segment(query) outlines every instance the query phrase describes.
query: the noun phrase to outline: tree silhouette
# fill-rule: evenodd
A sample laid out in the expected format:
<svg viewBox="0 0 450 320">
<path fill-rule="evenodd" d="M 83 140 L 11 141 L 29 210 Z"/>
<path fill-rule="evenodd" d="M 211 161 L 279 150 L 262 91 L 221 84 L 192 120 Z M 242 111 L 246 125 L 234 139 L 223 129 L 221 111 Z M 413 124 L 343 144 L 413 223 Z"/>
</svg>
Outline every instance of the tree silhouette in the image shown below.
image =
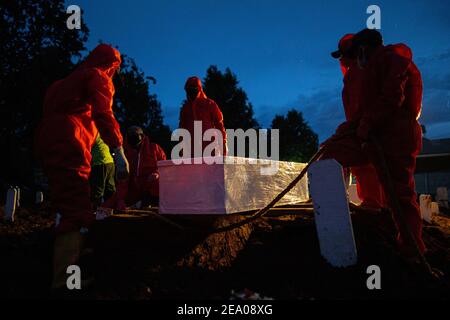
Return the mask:
<svg viewBox="0 0 450 320">
<path fill-rule="evenodd" d="M 156 79 L 152 77 L 146 77 L 144 73 L 138 68 L 134 60 L 126 55 L 122 54 L 122 62 L 120 74 L 113 79 L 116 90 L 113 105 L 113 109 L 116 117 L 121 126 L 123 132 L 130 126 L 137 125 L 143 128 L 150 137 L 152 141 L 161 145 L 165 151 L 169 154 L 171 144 L 170 140 L 171 132 L 169 127 L 164 124 L 160 102 L 155 94 L 150 94 L 150 84 L 149 80 L 156 85 Z"/>
<path fill-rule="evenodd" d="M 17 0 L 15 1 L 2 1 L 0 8 L 0 28 L 1 32 L 0 43 L 0 148 L 4 162 L 1 167 L 0 176 L 10 183 L 18 183 L 32 178 L 32 153 L 33 135 L 36 125 L 41 117 L 43 97 L 47 88 L 52 82 L 65 76 L 73 69 L 75 60 L 80 59 L 88 33 L 87 26 L 82 24 L 82 30 L 69 30 L 66 26 L 67 15 L 65 9 L 64 0 Z"/>
<path fill-rule="evenodd" d="M 81 30 L 69 30 L 66 25 L 67 15 L 64 0 L 17 0 L 15 1 L 2 1 L 0 8 L 0 28 L 1 32 L 0 43 L 0 150 L 2 150 L 2 164 L 0 168 L 0 188 L 10 184 L 33 185 L 33 138 L 36 127 L 42 116 L 42 107 L 45 93 L 48 87 L 55 81 L 63 78 L 70 74 L 81 60 L 89 32 L 86 24 L 82 23 Z M 124 56 L 121 78 L 114 79 L 116 90 L 114 110 L 124 128 L 132 124 L 141 125 L 151 137 L 153 141 L 160 143 L 167 151 L 170 146 L 170 129 L 164 125 L 161 110 L 161 106 L 154 95 L 149 94 L 149 80 L 155 82 L 154 78 L 145 78 L 132 59 Z"/>
<path fill-rule="evenodd" d="M 272 129 L 279 129 L 280 139 L 280 160 L 286 161 L 303 162 L 307 162 L 318 149 L 318 135 L 312 130 L 304 119 L 302 113 L 293 109 L 288 112 L 286 116 L 276 115 L 272 122 Z"/>
<path fill-rule="evenodd" d="M 204 90 L 207 96 L 215 101 L 220 108 L 224 116 L 224 124 L 227 129 L 236 129 L 240 128 L 245 130 L 251 128 L 257 128 L 260 126 L 254 117 L 254 113 L 252 104 L 248 102 L 248 97 L 244 90 L 238 86 L 239 83 L 236 77 L 228 67 L 223 74 L 216 66 L 210 66 L 207 71 L 206 76 L 204 79 Z"/>
</svg>

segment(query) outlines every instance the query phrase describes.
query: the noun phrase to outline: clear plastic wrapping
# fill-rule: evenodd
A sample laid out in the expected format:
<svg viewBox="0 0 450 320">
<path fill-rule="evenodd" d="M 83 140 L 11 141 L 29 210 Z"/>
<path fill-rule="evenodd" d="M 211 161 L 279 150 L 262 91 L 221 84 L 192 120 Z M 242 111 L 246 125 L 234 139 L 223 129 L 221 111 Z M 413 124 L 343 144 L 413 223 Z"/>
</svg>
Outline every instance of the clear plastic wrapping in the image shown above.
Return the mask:
<svg viewBox="0 0 450 320">
<path fill-rule="evenodd" d="M 254 159 L 231 157 L 225 157 L 223 163 L 207 164 L 205 160 L 200 164 L 176 164 L 170 160 L 158 162 L 160 177 L 160 213 L 167 214 L 225 214 L 249 211 L 262 208 L 272 200 L 299 174 L 306 164 L 270 160 L 258 161 Z M 281 199 L 278 205 L 293 204 L 308 200 L 308 184 L 306 176 L 288 193 Z M 266 174 L 271 170 L 273 174 Z"/>
</svg>

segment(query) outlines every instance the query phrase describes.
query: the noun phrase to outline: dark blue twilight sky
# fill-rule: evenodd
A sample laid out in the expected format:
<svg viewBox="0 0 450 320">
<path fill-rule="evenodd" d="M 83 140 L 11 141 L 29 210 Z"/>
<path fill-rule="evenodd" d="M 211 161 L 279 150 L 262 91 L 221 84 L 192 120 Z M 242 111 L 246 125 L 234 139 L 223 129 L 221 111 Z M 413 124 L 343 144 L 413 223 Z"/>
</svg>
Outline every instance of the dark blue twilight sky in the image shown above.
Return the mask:
<svg viewBox="0 0 450 320">
<path fill-rule="evenodd" d="M 367 16 L 366 9 L 371 3 L 381 7 L 381 28 L 386 44 L 404 42 L 412 48 L 416 62 L 422 72 L 424 83 L 424 98 L 421 122 L 426 125 L 429 138 L 450 137 L 450 0 L 371 1 L 347 0 L 334 1 L 314 0 L 310 1 L 288 0 L 200 0 L 101 1 L 74 0 L 66 4 L 78 4 L 84 11 L 83 20 L 91 30 L 87 49 L 91 49 L 101 40 L 118 46 L 120 51 L 134 58 L 141 69 L 148 75 L 154 76 L 158 82 L 151 89 L 161 102 L 166 123 L 173 129 L 177 126 L 180 103 L 184 97 L 183 85 L 188 76 L 197 75 L 203 78 L 208 65 L 215 64 L 222 70 L 229 66 L 236 75 L 254 107 L 256 117 L 263 127 L 269 127 L 275 114 L 283 114 L 292 107 L 302 111 L 306 119 L 320 136 L 321 140 L 325 139 L 344 118 L 340 97 L 342 85 L 342 76 L 337 62 L 330 57 L 330 52 L 336 48 L 338 39 L 345 33 L 358 31 L 365 27 Z"/>
</svg>

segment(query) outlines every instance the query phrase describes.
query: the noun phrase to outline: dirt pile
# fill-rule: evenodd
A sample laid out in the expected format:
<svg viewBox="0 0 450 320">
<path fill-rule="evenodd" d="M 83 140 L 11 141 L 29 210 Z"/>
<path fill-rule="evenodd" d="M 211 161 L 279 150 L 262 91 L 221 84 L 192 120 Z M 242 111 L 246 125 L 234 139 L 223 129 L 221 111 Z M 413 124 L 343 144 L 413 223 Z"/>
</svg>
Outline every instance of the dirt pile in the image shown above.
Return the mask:
<svg viewBox="0 0 450 320">
<path fill-rule="evenodd" d="M 96 280 L 95 286 L 77 296 L 92 299 L 120 299 L 210 298 L 229 299 L 232 289 L 236 292 L 247 289 L 275 299 L 326 299 L 435 298 L 450 299 L 450 219 L 444 216 L 437 216 L 433 224 L 424 226 L 424 238 L 429 251 L 426 256 L 431 266 L 444 272 L 444 277 L 438 282 L 431 281 L 402 258 L 395 247 L 395 229 L 389 214 L 353 214 L 352 218 L 358 252 L 358 264 L 352 268 L 334 269 L 321 258 L 312 213 L 290 216 L 262 219 L 250 225 L 226 233 L 212 235 L 179 230 L 154 217 L 120 217 L 107 220 L 97 226 L 93 231 L 92 243 L 96 254 L 86 265 L 95 274 Z M 45 215 L 45 210 L 21 209 L 17 216 L 17 220 L 13 225 L 0 224 L 1 280 L 0 296 L 12 298 L 47 298 L 52 297 L 49 287 L 51 268 L 53 217 Z M 238 221 L 241 217 L 199 217 L 195 218 L 177 217 L 176 222 L 182 225 L 205 229 Z M 369 265 L 378 265 L 381 270 L 381 290 L 367 290 L 366 281 L 369 276 L 366 272 Z"/>
</svg>

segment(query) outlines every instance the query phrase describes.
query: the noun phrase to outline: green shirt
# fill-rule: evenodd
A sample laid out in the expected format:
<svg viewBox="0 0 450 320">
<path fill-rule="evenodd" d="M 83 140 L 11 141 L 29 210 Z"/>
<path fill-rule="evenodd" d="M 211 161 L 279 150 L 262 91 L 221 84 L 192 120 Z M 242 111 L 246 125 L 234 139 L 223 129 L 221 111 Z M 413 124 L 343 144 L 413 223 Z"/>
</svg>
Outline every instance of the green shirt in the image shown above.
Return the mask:
<svg viewBox="0 0 450 320">
<path fill-rule="evenodd" d="M 109 147 L 105 144 L 103 140 L 101 138 L 99 133 L 93 146 L 91 151 L 92 157 L 91 165 L 93 166 L 106 164 L 113 163 L 113 159 L 111 155 Z"/>
</svg>

